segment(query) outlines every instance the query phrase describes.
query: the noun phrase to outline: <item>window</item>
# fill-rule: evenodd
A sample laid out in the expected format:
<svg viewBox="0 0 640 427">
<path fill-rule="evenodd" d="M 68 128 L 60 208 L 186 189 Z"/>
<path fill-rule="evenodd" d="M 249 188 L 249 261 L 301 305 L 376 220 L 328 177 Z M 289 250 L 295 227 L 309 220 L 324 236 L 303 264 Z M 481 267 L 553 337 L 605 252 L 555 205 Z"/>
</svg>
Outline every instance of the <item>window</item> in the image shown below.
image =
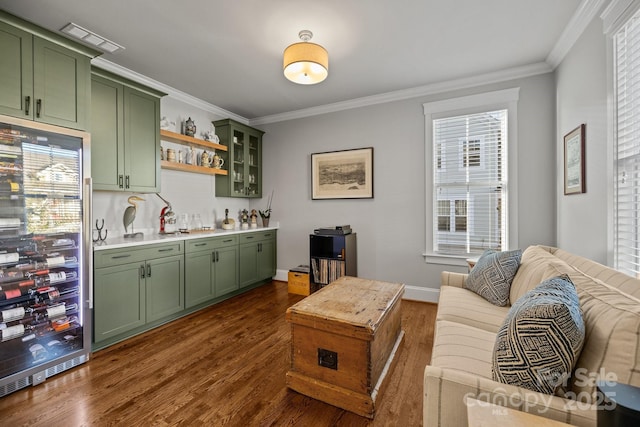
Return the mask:
<svg viewBox="0 0 640 427">
<path fill-rule="evenodd" d="M 614 211 L 613 220 L 614 268 L 636 277 L 640 276 L 640 127 L 640 49 L 640 12 L 636 12 L 613 34 L 614 98 L 614 193 L 613 197 Z"/>
<path fill-rule="evenodd" d="M 462 147 L 462 167 L 481 167 L 481 151 L 482 143 L 480 138 L 477 137 L 473 139 L 461 139 L 460 144 Z"/>
<path fill-rule="evenodd" d="M 507 148 L 515 150 L 514 124 L 518 88 L 504 91 L 424 104 L 425 112 L 427 167 L 427 262 L 441 262 L 433 258 L 467 257 L 481 254 L 485 249 L 503 250 L 516 246 L 515 232 L 511 233 L 507 226 L 513 227 L 515 220 L 509 216 L 510 210 L 505 203 L 515 201 L 509 190 L 511 184 L 508 179 L 508 158 L 515 159 L 514 153 L 507 152 Z"/>
</svg>

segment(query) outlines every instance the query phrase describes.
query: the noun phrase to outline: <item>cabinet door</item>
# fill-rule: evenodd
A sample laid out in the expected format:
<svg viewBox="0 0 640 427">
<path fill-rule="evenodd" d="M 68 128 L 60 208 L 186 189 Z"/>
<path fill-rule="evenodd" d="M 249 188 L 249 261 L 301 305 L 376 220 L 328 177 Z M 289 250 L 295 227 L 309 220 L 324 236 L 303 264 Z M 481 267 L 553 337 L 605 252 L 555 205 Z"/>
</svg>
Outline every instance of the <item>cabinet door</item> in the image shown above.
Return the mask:
<svg viewBox="0 0 640 427">
<path fill-rule="evenodd" d="M 205 252 L 191 253 L 187 254 L 185 264 L 185 306 L 188 308 L 207 301 L 214 297 L 213 274 L 215 256 L 214 252 Z"/>
<path fill-rule="evenodd" d="M 124 86 L 124 110 L 125 116 L 124 120 L 125 158 L 125 188 L 130 191 L 147 192 L 160 192 L 160 159 L 159 155 L 160 143 L 159 127 L 160 103 L 159 98 L 147 94 Z"/>
<path fill-rule="evenodd" d="M 7 24 L 0 22 L 0 114 L 29 119 L 33 117 L 32 113 L 33 99 L 32 35 Z M 29 109 L 26 108 L 29 102 Z"/>
<path fill-rule="evenodd" d="M 124 118 L 122 106 L 123 102 L 123 86 L 110 80 L 93 75 L 91 88 L 92 96 L 91 108 L 92 112 L 91 127 L 91 150 L 93 187 L 97 190 L 119 190 L 124 188 L 124 138 L 122 122 Z"/>
<path fill-rule="evenodd" d="M 258 252 L 258 278 L 259 280 L 271 278 L 276 274 L 276 244 L 275 239 L 270 239 L 259 243 Z"/>
<path fill-rule="evenodd" d="M 248 243 L 240 245 L 240 251 L 239 255 L 240 259 L 240 287 L 248 286 L 254 283 L 258 280 L 258 243 Z"/>
<path fill-rule="evenodd" d="M 246 146 L 246 162 L 248 167 L 246 179 L 247 185 L 247 197 L 254 198 L 258 198 L 262 197 L 261 160 L 261 149 L 262 151 L 261 137 L 259 134 L 252 132 L 247 132 L 248 142 Z"/>
<path fill-rule="evenodd" d="M 224 247 L 216 249 L 215 256 L 216 257 L 214 266 L 215 274 L 214 282 L 215 288 L 215 296 L 218 297 L 239 289 L 238 270 L 238 246 L 232 246 L 230 247 Z"/>
<path fill-rule="evenodd" d="M 184 256 L 173 256 L 152 260 L 148 260 L 145 265 L 146 287 L 146 318 L 147 322 L 157 320 L 180 311 L 184 309 Z"/>
<path fill-rule="evenodd" d="M 115 266 L 95 269 L 94 276 L 94 339 L 96 343 L 128 331 L 145 324 L 145 282 L 141 275 L 141 271 L 144 267 L 144 263 L 131 263 Z"/>
<path fill-rule="evenodd" d="M 90 59 L 82 54 L 70 50 L 49 41 L 33 36 L 33 88 L 35 104 L 33 106 L 36 121 L 83 130 L 87 129 L 87 116 L 86 111 L 89 107 L 90 97 Z"/>
</svg>

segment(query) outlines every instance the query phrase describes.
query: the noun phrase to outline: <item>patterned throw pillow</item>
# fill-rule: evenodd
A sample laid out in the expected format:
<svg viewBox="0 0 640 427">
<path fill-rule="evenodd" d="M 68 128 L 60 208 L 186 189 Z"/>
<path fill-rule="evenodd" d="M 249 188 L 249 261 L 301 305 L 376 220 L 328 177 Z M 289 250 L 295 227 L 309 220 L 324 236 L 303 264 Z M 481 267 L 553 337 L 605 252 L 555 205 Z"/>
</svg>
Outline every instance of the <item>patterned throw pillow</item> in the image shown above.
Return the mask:
<svg viewBox="0 0 640 427">
<path fill-rule="evenodd" d="M 566 384 L 581 351 L 585 337 L 585 327 L 577 293 L 575 287 L 568 276 L 564 275 L 546 280 L 523 296 L 513 304 L 502 326 L 498 331 L 493 356 L 493 380 L 547 394 L 554 394 L 558 388 Z"/>
<path fill-rule="evenodd" d="M 498 306 L 506 306 L 509 301 L 510 289 L 512 281 L 518 269 L 522 255 L 522 250 L 496 252 L 492 250 L 488 250 L 484 252 L 470 272 L 464 284 L 464 288 L 471 290 L 484 298 L 491 303 Z"/>
</svg>

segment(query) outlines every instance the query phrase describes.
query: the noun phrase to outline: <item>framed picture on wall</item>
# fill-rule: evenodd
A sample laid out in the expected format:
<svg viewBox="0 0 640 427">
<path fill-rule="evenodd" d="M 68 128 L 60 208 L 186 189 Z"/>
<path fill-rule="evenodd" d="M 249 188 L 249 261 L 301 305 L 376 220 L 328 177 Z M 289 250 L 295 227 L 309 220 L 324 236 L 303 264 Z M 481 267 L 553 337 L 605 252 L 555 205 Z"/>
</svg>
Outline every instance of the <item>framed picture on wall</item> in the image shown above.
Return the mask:
<svg viewBox="0 0 640 427">
<path fill-rule="evenodd" d="M 564 136 L 564 195 L 586 193 L 585 166 L 585 124 L 582 124 Z"/>
<path fill-rule="evenodd" d="M 312 200 L 327 199 L 340 199 L 373 198 L 373 147 L 311 154 Z"/>
</svg>

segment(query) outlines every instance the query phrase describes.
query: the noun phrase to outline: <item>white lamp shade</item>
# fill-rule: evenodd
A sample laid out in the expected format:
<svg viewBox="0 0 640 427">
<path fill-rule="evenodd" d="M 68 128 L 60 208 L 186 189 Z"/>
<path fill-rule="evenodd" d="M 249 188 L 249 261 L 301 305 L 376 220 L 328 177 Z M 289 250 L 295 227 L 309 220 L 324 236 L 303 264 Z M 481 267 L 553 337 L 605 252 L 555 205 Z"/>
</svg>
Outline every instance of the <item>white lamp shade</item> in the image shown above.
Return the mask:
<svg viewBox="0 0 640 427">
<path fill-rule="evenodd" d="M 295 83 L 302 84 L 314 84 L 322 82 L 328 75 L 328 52 L 320 45 L 308 42 L 299 42 L 291 45 L 285 49 L 283 56 L 283 62 L 284 74 L 286 78 Z"/>
</svg>

